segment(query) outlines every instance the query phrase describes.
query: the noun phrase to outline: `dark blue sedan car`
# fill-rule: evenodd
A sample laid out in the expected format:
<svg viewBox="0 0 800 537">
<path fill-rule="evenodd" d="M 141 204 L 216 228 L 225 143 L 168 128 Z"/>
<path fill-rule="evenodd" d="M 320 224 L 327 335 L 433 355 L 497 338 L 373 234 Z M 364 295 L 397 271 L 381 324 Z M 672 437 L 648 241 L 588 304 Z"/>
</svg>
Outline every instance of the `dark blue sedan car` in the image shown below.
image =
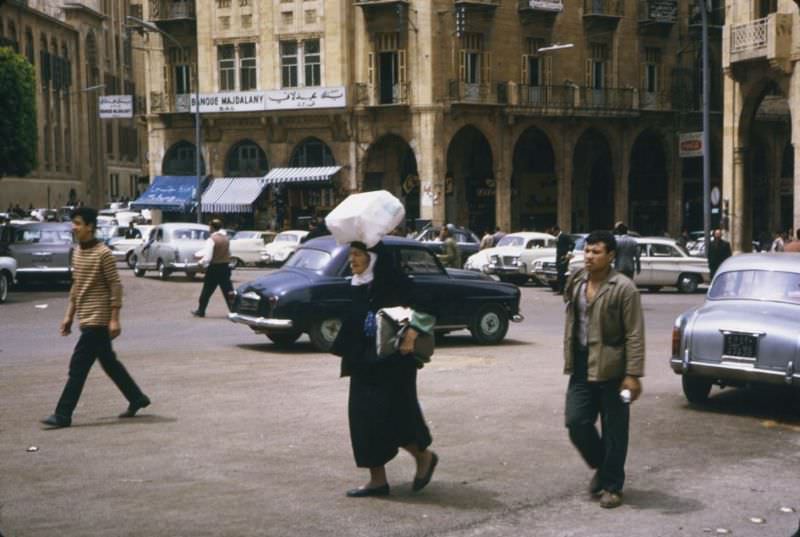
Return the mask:
<svg viewBox="0 0 800 537">
<path fill-rule="evenodd" d="M 314 347 L 321 351 L 329 351 L 341 325 L 341 321 L 351 305 L 349 247 L 337 244 L 332 237 L 323 237 L 306 242 L 279 270 L 238 287 L 229 321 L 248 325 L 253 331 L 264 334 L 276 344 L 288 345 L 294 342 L 304 333 L 308 334 Z M 469 271 L 443 268 L 434 254 L 421 243 L 413 240 L 388 237 L 383 241 L 391 254 L 398 257 L 403 268 L 414 280 L 414 292 L 438 305 L 437 332 L 444 333 L 467 328 L 480 344 L 496 344 L 503 340 L 508 330 L 509 321 L 520 322 L 523 318 L 519 311 L 520 290 L 514 285 L 497 282 L 482 274 Z"/>
</svg>

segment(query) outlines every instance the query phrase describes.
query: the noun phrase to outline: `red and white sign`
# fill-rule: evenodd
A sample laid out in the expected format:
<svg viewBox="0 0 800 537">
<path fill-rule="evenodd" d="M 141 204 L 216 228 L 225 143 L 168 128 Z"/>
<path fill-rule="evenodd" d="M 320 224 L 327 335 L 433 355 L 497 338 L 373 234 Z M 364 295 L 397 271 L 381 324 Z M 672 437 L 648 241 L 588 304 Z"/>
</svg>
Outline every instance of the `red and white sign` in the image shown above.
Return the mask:
<svg viewBox="0 0 800 537">
<path fill-rule="evenodd" d="M 679 154 L 680 158 L 703 157 L 703 132 L 693 132 L 691 133 L 683 133 L 679 135 Z"/>
</svg>

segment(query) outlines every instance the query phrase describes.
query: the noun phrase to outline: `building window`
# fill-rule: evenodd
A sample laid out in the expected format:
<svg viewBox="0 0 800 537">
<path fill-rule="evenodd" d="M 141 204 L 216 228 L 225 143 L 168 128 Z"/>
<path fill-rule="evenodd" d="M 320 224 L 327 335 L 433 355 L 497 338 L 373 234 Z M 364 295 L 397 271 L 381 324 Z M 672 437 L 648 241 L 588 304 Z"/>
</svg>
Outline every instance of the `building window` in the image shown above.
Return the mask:
<svg viewBox="0 0 800 537">
<path fill-rule="evenodd" d="M 400 33 L 381 33 L 376 35 L 376 53 L 370 53 L 368 57 L 368 81 L 370 86 L 378 85 L 377 97 L 379 104 L 390 104 L 404 101 L 406 96 L 405 91 L 405 86 L 407 79 L 406 51 L 400 47 Z"/>
<path fill-rule="evenodd" d="M 489 52 L 484 51 L 484 40 L 482 34 L 472 33 L 466 33 L 461 38 L 461 48 L 459 52 L 459 80 L 467 84 L 486 84 L 490 82 L 491 76 L 491 60 Z"/>
<path fill-rule="evenodd" d="M 256 50 L 254 42 L 239 45 L 240 84 L 241 91 L 254 90 L 257 88 Z"/>
<path fill-rule="evenodd" d="M 233 146 L 228 155 L 225 168 L 225 175 L 229 177 L 261 177 L 267 174 L 269 170 L 268 162 L 265 153 L 256 143 L 249 140 L 245 140 Z"/>
<path fill-rule="evenodd" d="M 30 29 L 27 29 L 25 37 L 25 55 L 28 61 L 33 65 L 35 62 L 35 58 L 33 37 L 32 33 Z"/>
<path fill-rule="evenodd" d="M 527 46 L 527 54 L 523 55 L 522 60 L 522 71 L 521 83 L 526 86 L 535 87 L 546 86 L 550 84 L 552 68 L 551 56 L 541 55 L 538 51 L 544 44 L 544 40 L 536 38 L 528 39 Z"/>
<path fill-rule="evenodd" d="M 292 25 L 294 20 L 293 13 L 293 12 L 289 11 L 291 12 L 282 12 L 281 15 L 281 21 L 284 26 L 288 26 Z"/>
<path fill-rule="evenodd" d="M 236 91 L 236 68 L 235 45 L 221 45 L 217 47 L 218 55 L 219 79 L 219 85 L 220 91 Z"/>
<path fill-rule="evenodd" d="M 316 10 L 310 9 L 312 10 L 306 10 L 305 13 L 305 23 L 308 24 L 312 24 L 316 23 L 317 19 L 317 14 Z"/>
<path fill-rule="evenodd" d="M 661 59 L 661 49 L 648 47 L 645 50 L 645 62 L 643 68 L 643 91 L 650 93 L 655 93 L 660 91 L 661 83 L 660 77 Z"/>
<path fill-rule="evenodd" d="M 172 82 L 174 94 L 179 95 L 191 93 L 191 60 L 186 50 L 178 47 L 171 47 L 169 51 L 170 62 L 172 66 L 173 80 Z"/>
<path fill-rule="evenodd" d="M 336 165 L 334 158 L 330 149 L 325 143 L 318 139 L 314 138 L 309 138 L 300 143 L 293 152 L 289 164 L 290 167 L 313 167 L 332 166 Z"/>
<path fill-rule="evenodd" d="M 162 165 L 162 171 L 163 175 L 196 175 L 195 165 L 195 146 L 188 142 L 182 141 L 171 146 L 164 158 Z M 205 163 L 201 157 L 201 175 L 205 175 Z"/>
<path fill-rule="evenodd" d="M 586 87 L 596 90 L 605 88 L 609 86 L 608 82 L 608 78 L 610 70 L 608 63 L 608 46 L 605 44 L 593 44 L 591 47 L 591 57 L 587 60 L 586 69 L 586 78 L 585 83 Z"/>
<path fill-rule="evenodd" d="M 281 63 L 281 77 L 282 87 L 313 87 L 321 85 L 321 55 L 320 40 L 316 39 L 298 41 L 281 41 L 280 45 Z"/>
<path fill-rule="evenodd" d="M 298 43 L 294 41 L 283 41 L 280 43 L 281 65 L 281 82 L 283 87 L 298 87 Z"/>
<path fill-rule="evenodd" d="M 317 39 L 303 41 L 303 55 L 305 78 L 303 84 L 305 86 L 321 86 L 321 62 L 320 41 Z"/>
</svg>

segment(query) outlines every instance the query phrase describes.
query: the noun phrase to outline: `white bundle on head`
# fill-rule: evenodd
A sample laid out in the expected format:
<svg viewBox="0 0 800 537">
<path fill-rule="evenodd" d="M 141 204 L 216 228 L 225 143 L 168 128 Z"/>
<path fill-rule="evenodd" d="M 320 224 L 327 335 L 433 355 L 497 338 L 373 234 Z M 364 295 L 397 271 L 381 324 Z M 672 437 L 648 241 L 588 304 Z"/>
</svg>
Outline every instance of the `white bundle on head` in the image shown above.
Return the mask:
<svg viewBox="0 0 800 537">
<path fill-rule="evenodd" d="M 350 195 L 327 215 L 325 221 L 327 227 L 338 243 L 343 244 L 354 242 L 362 242 L 369 248 L 373 247 L 385 236 L 402 223 L 405 217 L 405 210 L 403 205 L 395 196 L 384 190 Z"/>
</svg>

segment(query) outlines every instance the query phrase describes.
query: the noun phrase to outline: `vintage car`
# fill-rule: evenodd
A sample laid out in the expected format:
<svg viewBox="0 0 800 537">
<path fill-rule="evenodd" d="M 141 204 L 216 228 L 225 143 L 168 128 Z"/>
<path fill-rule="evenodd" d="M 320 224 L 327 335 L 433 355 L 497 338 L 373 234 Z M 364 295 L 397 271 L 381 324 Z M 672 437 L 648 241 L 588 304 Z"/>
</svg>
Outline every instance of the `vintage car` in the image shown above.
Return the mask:
<svg viewBox="0 0 800 537">
<path fill-rule="evenodd" d="M 144 276 L 147 270 L 155 270 L 163 281 L 168 279 L 173 272 L 184 272 L 190 279 L 203 270 L 195 254 L 202 249 L 206 240 L 209 236 L 209 227 L 203 224 L 189 223 L 167 223 L 156 226 L 152 229 L 146 242 L 135 248 L 134 253 L 135 257 L 134 274 L 138 277 Z"/>
<path fill-rule="evenodd" d="M 17 261 L 17 279 L 21 282 L 36 280 L 52 280 L 71 281 L 71 258 L 73 246 L 72 228 L 70 223 L 46 222 L 27 222 L 25 223 L 13 223 L 3 227 L 0 236 L 0 250 L 5 251 Z"/>
<path fill-rule="evenodd" d="M 308 231 L 294 230 L 289 230 L 282 232 L 275 236 L 274 240 L 262 248 L 261 257 L 261 262 L 268 265 L 278 265 L 283 263 L 297 250 L 308 233 Z"/>
<path fill-rule="evenodd" d="M 675 373 L 682 375 L 683 392 L 690 403 L 702 403 L 708 398 L 712 385 L 729 386 L 741 386 L 749 384 L 781 384 L 800 389 L 800 364 L 798 360 L 798 335 L 800 331 L 800 254 L 788 253 L 760 253 L 732 256 L 721 265 L 708 292 L 705 303 L 680 315 L 674 323 L 670 364 Z"/>
<path fill-rule="evenodd" d="M 540 258 L 534 262 L 533 271 L 533 277 L 539 284 L 551 287 L 551 289 L 556 290 L 558 285 L 558 274 L 555 253 L 554 255 Z M 582 260 L 585 241 L 586 233 L 570 234 L 575 244 L 570 260 Z"/>
<path fill-rule="evenodd" d="M 5 256 L 0 251 L 0 303 L 4 303 L 7 299 L 10 287 L 16 283 L 17 262 L 13 257 Z"/>
<path fill-rule="evenodd" d="M 699 285 L 710 282 L 710 274 L 706 259 L 690 256 L 686 250 L 677 244 L 675 240 L 663 237 L 633 237 L 639 244 L 641 252 L 641 272 L 634 275 L 634 282 L 640 287 L 656 292 L 665 287 L 676 287 L 680 293 L 692 293 L 697 292 Z M 583 252 L 576 249 L 569 265 L 569 272 L 579 269 L 584 267 Z"/>
<path fill-rule="evenodd" d="M 261 257 L 266 245 L 272 242 L 276 236 L 276 232 L 266 231 L 249 231 L 243 230 L 235 233 L 230 240 L 230 250 L 233 266 L 237 266 L 260 264 L 263 262 Z"/>
<path fill-rule="evenodd" d="M 495 247 L 482 250 L 467 259 L 464 269 L 497 275 L 501 280 L 521 285 L 527 282 L 534 274 L 534 267 L 535 261 L 541 258 L 555 256 L 555 237 L 547 233 L 533 232 L 516 232 L 503 237 Z"/>
<path fill-rule="evenodd" d="M 480 245 L 480 240 L 478 236 L 467 228 L 456 226 L 451 226 L 451 231 L 459 249 L 462 261 L 466 259 L 470 256 L 478 252 Z M 431 249 L 434 253 L 439 254 L 443 253 L 442 243 L 439 239 L 439 229 L 427 224 L 415 238 L 418 241 L 422 242 Z"/>
<path fill-rule="evenodd" d="M 144 243 L 145 239 L 149 237 L 150 232 L 154 226 L 150 225 L 134 225 L 134 238 L 127 238 L 128 227 L 122 226 L 117 226 L 115 234 L 106 242 L 116 260 L 126 262 L 129 268 L 134 269 L 136 262 L 135 248 Z"/>
<path fill-rule="evenodd" d="M 279 270 L 238 287 L 230 321 L 247 325 L 255 332 L 264 334 L 275 343 L 285 345 L 293 343 L 304 333 L 308 334 L 314 347 L 322 351 L 328 350 L 332 344 L 350 305 L 350 283 L 349 248 L 337 244 L 331 236 L 308 240 Z M 414 292 L 442 306 L 435 330 L 442 333 L 468 328 L 476 341 L 485 344 L 499 343 L 506 335 L 510 321 L 518 322 L 524 320 L 519 311 L 520 291 L 513 285 L 497 282 L 484 275 L 458 269 L 444 269 L 434 254 L 422 244 L 410 239 L 388 237 L 383 241 L 392 254 L 398 257 L 402 267 L 414 280 Z"/>
</svg>

